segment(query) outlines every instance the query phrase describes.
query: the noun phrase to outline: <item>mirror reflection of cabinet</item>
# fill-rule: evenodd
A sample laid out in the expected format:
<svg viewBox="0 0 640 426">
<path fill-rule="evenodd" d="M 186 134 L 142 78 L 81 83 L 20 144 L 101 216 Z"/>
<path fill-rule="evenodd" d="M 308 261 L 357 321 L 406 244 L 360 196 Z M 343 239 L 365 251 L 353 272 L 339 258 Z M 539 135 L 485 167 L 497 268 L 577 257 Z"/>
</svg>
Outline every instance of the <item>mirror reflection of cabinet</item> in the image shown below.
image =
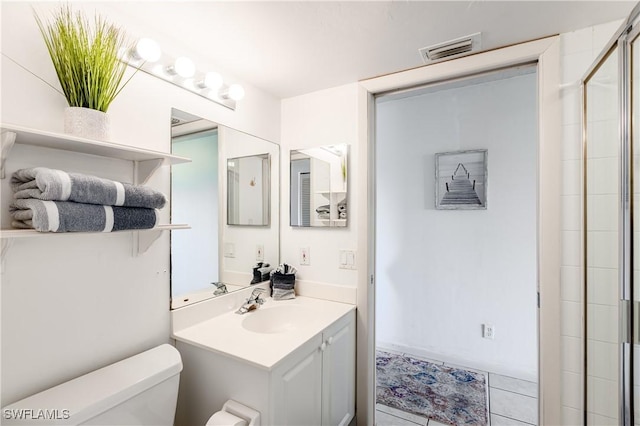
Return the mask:
<svg viewBox="0 0 640 426">
<path fill-rule="evenodd" d="M 306 149 L 292 150 L 290 154 L 290 225 L 298 227 L 342 227 L 347 225 L 348 214 L 347 205 L 347 144 L 340 144 Z"/>
<path fill-rule="evenodd" d="M 264 226 L 269 225 L 270 189 L 270 160 L 269 153 L 243 157 L 229 158 L 227 162 L 227 225 L 241 225 Z"/>
</svg>

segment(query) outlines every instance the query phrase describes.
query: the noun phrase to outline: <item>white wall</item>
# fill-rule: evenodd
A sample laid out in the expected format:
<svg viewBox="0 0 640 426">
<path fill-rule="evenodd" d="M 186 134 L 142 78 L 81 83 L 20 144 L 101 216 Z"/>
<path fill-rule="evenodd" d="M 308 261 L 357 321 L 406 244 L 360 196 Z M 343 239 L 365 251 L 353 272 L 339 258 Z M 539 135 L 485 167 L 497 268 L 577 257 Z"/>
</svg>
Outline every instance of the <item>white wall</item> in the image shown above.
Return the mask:
<svg viewBox="0 0 640 426">
<path fill-rule="evenodd" d="M 358 202 L 364 196 L 358 188 L 367 182 L 356 182 L 360 165 L 357 160 L 361 148 L 359 144 L 358 111 L 358 84 L 350 84 L 343 86 L 283 100 L 282 105 L 282 129 L 281 152 L 282 157 L 281 238 L 281 259 L 298 269 L 297 279 L 301 280 L 328 283 L 352 287 L 356 287 L 359 272 L 366 275 L 366 271 L 338 269 L 340 249 L 357 250 L 357 244 L 360 206 Z M 290 226 L 289 192 L 290 172 L 290 150 L 310 148 L 345 143 L 349 145 L 348 160 L 348 223 L 347 228 L 303 228 Z M 310 265 L 304 266 L 299 263 L 299 251 L 300 247 L 310 247 Z"/>
<path fill-rule="evenodd" d="M 70 235 L 15 240 L 5 257 L 2 272 L 2 397 L 0 402 L 2 406 L 26 396 L 169 340 L 169 237 L 166 233 L 142 257 L 132 257 L 132 235 L 126 232 L 112 235 Z M 240 129 L 276 142 L 280 137 L 280 101 L 245 83 L 246 96 L 234 112 L 145 74 L 138 73 L 111 106 L 112 139 L 119 143 L 166 152 L 170 151 L 170 119 L 172 106 L 226 126 Z M 51 131 L 62 131 L 64 98 L 33 74 L 57 86 L 55 75 L 28 3 L 1 2 L 2 53 L 19 62 L 26 70 L 3 56 L 1 66 L 1 121 Z M 29 165 L 60 166 L 72 171 L 99 174 L 104 177 L 132 181 L 130 166 L 118 160 L 99 160 L 81 155 L 69 155 L 17 146 L 7 164 L 8 172 Z M 169 193 L 169 168 L 163 168 L 150 180 L 149 185 Z M 7 178 L 1 182 L 3 225 L 6 221 L 9 189 Z M 38 4 L 38 11 L 57 6 L 52 4 Z M 168 208 L 162 210 L 162 221 L 168 221 Z M 109 15 L 110 20 L 117 22 L 118 16 Z M 94 3 L 82 5 L 90 9 Z"/>
<path fill-rule="evenodd" d="M 478 83 L 395 100 L 379 100 L 376 110 L 376 342 L 381 347 L 530 380 L 537 380 L 536 256 L 537 142 L 537 75 L 533 73 L 491 82 Z M 488 206 L 487 210 L 435 210 L 435 153 L 473 149 L 488 149 Z M 482 326 L 485 322 L 495 327 L 495 340 L 482 339 Z"/>
</svg>

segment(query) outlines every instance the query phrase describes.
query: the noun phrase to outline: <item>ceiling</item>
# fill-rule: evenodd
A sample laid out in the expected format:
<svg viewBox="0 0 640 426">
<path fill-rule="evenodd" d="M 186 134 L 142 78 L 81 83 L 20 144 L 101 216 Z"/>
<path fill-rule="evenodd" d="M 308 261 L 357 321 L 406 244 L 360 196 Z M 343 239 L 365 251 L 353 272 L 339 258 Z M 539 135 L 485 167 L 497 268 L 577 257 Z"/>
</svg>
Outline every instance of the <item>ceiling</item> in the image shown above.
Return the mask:
<svg viewBox="0 0 640 426">
<path fill-rule="evenodd" d="M 149 36 L 156 39 L 164 50 L 173 56 L 190 55 L 200 70 L 218 70 L 228 82 L 230 76 L 247 82 L 279 98 L 286 98 L 423 65 L 419 48 L 478 32 L 482 32 L 482 51 L 625 18 L 635 5 L 634 1 L 303 1 L 158 1 L 120 2 L 100 3 L 105 12 L 113 11 L 123 27 L 134 29 L 133 37 Z"/>
</svg>

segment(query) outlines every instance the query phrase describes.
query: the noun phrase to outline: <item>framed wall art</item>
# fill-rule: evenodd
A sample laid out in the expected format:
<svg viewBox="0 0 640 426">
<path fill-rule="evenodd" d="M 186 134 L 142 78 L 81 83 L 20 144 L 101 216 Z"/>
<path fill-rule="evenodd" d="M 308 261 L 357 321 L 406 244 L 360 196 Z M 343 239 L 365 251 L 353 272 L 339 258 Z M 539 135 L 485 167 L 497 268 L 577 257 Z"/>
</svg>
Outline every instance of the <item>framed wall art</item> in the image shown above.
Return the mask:
<svg viewBox="0 0 640 426">
<path fill-rule="evenodd" d="M 436 196 L 435 205 L 436 209 L 450 210 L 457 209 L 463 209 L 470 210 L 487 208 L 487 149 L 435 153 L 436 186 Z"/>
</svg>

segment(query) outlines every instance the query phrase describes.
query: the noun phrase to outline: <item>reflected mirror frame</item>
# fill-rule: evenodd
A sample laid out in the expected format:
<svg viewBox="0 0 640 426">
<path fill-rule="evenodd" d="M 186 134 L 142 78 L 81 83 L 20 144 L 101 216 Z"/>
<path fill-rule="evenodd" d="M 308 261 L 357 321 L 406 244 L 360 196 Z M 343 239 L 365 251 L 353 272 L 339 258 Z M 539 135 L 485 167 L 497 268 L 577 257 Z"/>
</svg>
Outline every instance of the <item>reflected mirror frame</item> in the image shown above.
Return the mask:
<svg viewBox="0 0 640 426">
<path fill-rule="evenodd" d="M 226 183 L 227 201 L 226 216 L 226 224 L 229 226 L 240 226 L 263 227 L 270 227 L 271 221 L 271 153 L 265 153 L 263 154 L 250 155 L 238 157 L 227 158 Z M 231 196 L 229 174 L 230 170 L 230 162 L 247 158 L 262 158 L 262 161 L 267 163 L 265 168 L 263 163 L 263 171 L 262 178 L 263 194 L 266 200 L 263 200 L 262 213 L 264 219 L 264 223 L 255 224 L 239 223 L 231 223 L 231 205 L 230 198 Z M 267 173 L 263 173 L 266 169 Z"/>
<path fill-rule="evenodd" d="M 349 212 L 348 205 L 348 173 L 349 143 L 338 143 L 326 145 L 295 149 L 291 149 L 289 153 L 289 177 L 290 177 L 288 194 L 289 198 L 289 226 L 296 228 L 346 228 L 348 225 Z M 323 225 L 311 225 L 313 224 L 306 225 L 294 224 L 293 217 L 291 213 L 293 202 L 291 194 L 293 190 L 292 182 L 293 164 L 292 156 L 297 153 L 310 157 L 305 151 L 313 149 L 324 149 L 330 152 L 335 152 L 335 147 L 339 147 L 343 150 L 342 154 L 341 171 L 343 175 L 344 189 L 344 200 L 347 201 L 347 216 L 343 224 L 334 224 L 335 220 L 328 219 L 329 224 Z"/>
</svg>

